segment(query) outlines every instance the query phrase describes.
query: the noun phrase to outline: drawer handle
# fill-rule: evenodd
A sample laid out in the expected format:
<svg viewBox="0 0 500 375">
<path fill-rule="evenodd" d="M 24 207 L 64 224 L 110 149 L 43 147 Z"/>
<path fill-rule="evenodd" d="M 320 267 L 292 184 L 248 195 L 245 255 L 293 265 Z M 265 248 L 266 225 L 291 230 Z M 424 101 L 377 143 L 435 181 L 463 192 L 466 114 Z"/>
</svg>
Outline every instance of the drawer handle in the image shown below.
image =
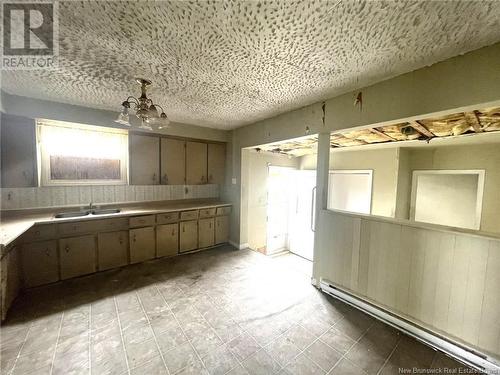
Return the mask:
<svg viewBox="0 0 500 375">
<path fill-rule="evenodd" d="M 184 234 L 185 231 L 185 226 L 183 224 L 182 228 L 184 228 L 182 230 Z"/>
<path fill-rule="evenodd" d="M 210 221 L 209 226 L 210 230 L 212 228 L 211 223 Z"/>
</svg>

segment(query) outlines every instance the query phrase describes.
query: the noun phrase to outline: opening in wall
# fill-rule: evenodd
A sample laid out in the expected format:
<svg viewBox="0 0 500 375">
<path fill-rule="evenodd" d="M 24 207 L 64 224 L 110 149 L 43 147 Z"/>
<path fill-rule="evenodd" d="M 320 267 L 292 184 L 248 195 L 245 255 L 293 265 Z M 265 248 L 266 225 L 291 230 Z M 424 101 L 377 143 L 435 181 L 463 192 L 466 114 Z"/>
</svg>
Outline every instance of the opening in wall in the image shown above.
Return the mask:
<svg viewBox="0 0 500 375">
<path fill-rule="evenodd" d="M 480 230 L 485 172 L 484 170 L 419 170 L 413 171 L 410 214 L 410 218 L 415 221 L 449 226 L 462 228 Z"/>
<path fill-rule="evenodd" d="M 332 170 L 329 172 L 328 191 L 328 199 L 327 208 L 365 214 L 371 214 L 373 170 Z"/>
</svg>

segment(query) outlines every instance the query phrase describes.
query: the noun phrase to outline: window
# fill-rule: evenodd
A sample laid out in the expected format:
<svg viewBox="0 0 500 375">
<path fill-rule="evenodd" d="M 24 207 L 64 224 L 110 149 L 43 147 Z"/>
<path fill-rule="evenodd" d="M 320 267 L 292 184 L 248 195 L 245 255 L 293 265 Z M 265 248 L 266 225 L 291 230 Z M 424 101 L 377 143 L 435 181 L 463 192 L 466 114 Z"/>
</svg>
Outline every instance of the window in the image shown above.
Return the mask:
<svg viewBox="0 0 500 375">
<path fill-rule="evenodd" d="M 427 170 L 427 171 L 413 171 L 410 215 L 411 219 L 415 221 L 479 230 L 480 226 L 484 180 L 484 170 Z"/>
<path fill-rule="evenodd" d="M 329 172 L 328 203 L 327 208 L 366 214 L 371 214 L 372 183 L 373 170 L 332 170 Z"/>
<path fill-rule="evenodd" d="M 37 120 L 37 130 L 41 186 L 70 185 L 125 184 L 127 180 L 128 148 L 128 137 L 126 131 L 118 129 L 44 120 Z"/>
</svg>

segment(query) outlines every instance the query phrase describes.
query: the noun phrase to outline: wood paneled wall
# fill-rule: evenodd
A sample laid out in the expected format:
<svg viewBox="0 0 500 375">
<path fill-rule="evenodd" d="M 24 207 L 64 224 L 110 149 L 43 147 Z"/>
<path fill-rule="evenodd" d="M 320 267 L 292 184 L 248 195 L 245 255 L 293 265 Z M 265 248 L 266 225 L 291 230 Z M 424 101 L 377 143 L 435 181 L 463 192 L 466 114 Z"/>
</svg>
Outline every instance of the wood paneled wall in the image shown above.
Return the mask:
<svg viewBox="0 0 500 375">
<path fill-rule="evenodd" d="M 315 261 L 320 276 L 366 299 L 418 324 L 500 360 L 500 239 L 414 226 L 407 224 L 334 212 L 322 211 L 318 226 L 318 241 Z"/>
</svg>

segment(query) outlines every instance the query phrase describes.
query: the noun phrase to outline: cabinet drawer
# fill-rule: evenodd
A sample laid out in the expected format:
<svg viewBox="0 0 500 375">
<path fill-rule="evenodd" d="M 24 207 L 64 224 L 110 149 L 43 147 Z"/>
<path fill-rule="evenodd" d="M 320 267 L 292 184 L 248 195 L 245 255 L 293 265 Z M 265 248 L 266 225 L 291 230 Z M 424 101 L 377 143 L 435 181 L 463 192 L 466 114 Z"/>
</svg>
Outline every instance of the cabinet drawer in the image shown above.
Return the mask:
<svg viewBox="0 0 500 375">
<path fill-rule="evenodd" d="M 111 219 L 105 219 L 97 221 L 96 222 L 96 229 L 97 227 L 99 232 L 104 232 L 111 231 L 128 229 L 128 219 L 126 218 L 115 218 Z"/>
<path fill-rule="evenodd" d="M 206 209 L 201 209 L 199 212 L 199 218 L 204 218 L 211 217 L 215 216 L 216 212 L 216 208 L 208 208 Z"/>
<path fill-rule="evenodd" d="M 92 232 L 99 228 L 96 221 L 85 221 L 81 222 L 75 222 L 65 223 L 59 224 L 59 232 L 61 236 L 65 236 Z"/>
<path fill-rule="evenodd" d="M 56 238 L 57 230 L 56 225 L 38 225 L 28 230 L 22 237 L 22 242 L 32 242 L 36 241 Z"/>
<path fill-rule="evenodd" d="M 183 220 L 194 220 L 198 219 L 198 210 L 192 210 L 188 211 L 184 211 L 180 213 L 180 219 Z"/>
<path fill-rule="evenodd" d="M 170 213 L 158 214 L 156 217 L 156 219 L 158 224 L 164 224 L 176 222 L 179 220 L 179 212 L 168 212 Z"/>
<path fill-rule="evenodd" d="M 132 227 L 137 227 L 150 226 L 155 224 L 155 215 L 143 215 L 145 216 L 141 216 L 133 217 L 129 218 L 129 225 L 132 229 Z"/>
<path fill-rule="evenodd" d="M 229 215 L 231 211 L 231 207 L 229 206 L 225 206 L 227 207 L 218 207 L 217 210 L 217 216 L 220 216 Z"/>
</svg>

